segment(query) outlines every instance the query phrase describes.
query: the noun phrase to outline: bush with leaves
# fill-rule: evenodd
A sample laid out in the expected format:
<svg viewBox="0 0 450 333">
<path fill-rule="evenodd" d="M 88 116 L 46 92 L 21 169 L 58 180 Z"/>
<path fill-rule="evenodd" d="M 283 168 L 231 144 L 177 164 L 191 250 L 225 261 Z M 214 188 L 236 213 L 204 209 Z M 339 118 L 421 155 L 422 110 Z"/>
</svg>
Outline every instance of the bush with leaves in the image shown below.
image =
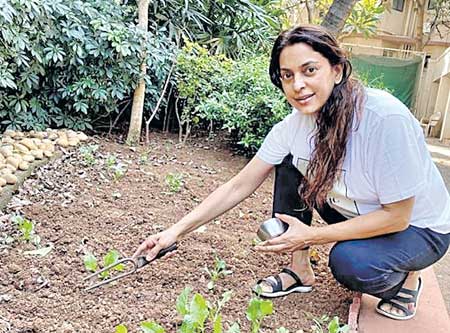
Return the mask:
<svg viewBox="0 0 450 333">
<path fill-rule="evenodd" d="M 184 100 L 181 120 L 187 136 L 192 128 L 204 128 L 209 127 L 210 131 L 215 128 L 223 128 L 229 132 L 233 143 L 237 144 L 245 154 L 253 154 L 259 147 L 263 140 L 274 124 L 283 119 L 291 110 L 282 93 L 271 83 L 268 73 L 268 56 L 255 56 L 237 61 L 233 61 L 222 56 L 209 56 L 207 50 L 196 44 L 188 43 L 178 56 L 176 82 L 180 97 Z"/>
<path fill-rule="evenodd" d="M 0 45 L 0 118 L 3 127 L 40 130 L 49 126 L 72 128 L 78 130 L 92 128 L 93 124 L 106 119 L 110 121 L 118 115 L 120 104 L 125 104 L 133 91 L 139 78 L 142 47 L 141 43 L 142 35 L 133 22 L 136 15 L 136 8 L 121 4 L 113 0 L 5 0 L 0 7 L 0 27 L 2 38 Z M 166 37 L 164 31 L 155 31 L 147 34 L 147 41 L 144 46 L 148 56 L 148 103 L 156 104 L 156 99 L 171 62 L 173 46 Z"/>
</svg>

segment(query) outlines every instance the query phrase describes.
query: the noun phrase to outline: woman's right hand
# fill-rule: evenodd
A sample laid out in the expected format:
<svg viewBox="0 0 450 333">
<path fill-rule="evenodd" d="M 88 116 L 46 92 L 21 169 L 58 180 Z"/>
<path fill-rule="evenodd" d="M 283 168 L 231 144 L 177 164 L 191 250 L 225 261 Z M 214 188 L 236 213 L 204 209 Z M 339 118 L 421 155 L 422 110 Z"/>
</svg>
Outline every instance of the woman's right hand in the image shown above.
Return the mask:
<svg viewBox="0 0 450 333">
<path fill-rule="evenodd" d="M 164 231 L 150 236 L 141 244 L 133 255 L 133 258 L 137 258 L 139 256 L 145 256 L 148 261 L 152 261 L 157 255 L 161 250 L 169 247 L 177 241 L 178 235 L 169 229 Z M 163 256 L 170 256 L 175 252 L 171 252 Z"/>
</svg>

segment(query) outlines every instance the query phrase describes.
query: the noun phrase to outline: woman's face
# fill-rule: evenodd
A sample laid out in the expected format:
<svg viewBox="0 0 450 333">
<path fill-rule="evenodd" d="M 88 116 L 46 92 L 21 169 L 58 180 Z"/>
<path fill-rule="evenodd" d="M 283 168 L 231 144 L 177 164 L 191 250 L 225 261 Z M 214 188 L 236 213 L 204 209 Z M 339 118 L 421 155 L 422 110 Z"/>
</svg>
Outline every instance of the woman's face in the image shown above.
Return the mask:
<svg viewBox="0 0 450 333">
<path fill-rule="evenodd" d="M 339 83 L 342 78 L 342 65 L 331 66 L 328 60 L 320 53 L 315 51 L 308 45 L 304 43 L 298 43 L 286 47 L 282 50 L 279 58 L 282 88 L 289 103 L 295 108 L 305 114 L 313 114 L 321 109 L 331 94 L 335 84 Z"/>
</svg>

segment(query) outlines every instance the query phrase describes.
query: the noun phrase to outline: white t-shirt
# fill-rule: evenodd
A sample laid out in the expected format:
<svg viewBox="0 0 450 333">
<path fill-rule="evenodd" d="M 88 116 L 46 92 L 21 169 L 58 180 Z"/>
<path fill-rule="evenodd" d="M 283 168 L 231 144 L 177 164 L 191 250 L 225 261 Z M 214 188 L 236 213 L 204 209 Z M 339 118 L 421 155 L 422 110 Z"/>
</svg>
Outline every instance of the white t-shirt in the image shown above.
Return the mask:
<svg viewBox="0 0 450 333">
<path fill-rule="evenodd" d="M 437 232 L 450 233 L 450 197 L 443 180 L 428 151 L 420 125 L 404 104 L 388 93 L 380 90 L 368 88 L 366 102 L 357 126 L 358 118 L 355 114 L 353 130 L 349 134 L 345 158 L 340 176 L 328 196 L 327 202 L 344 216 L 350 218 L 380 209 L 382 204 L 392 203 L 415 196 L 415 201 L 410 224 L 422 228 L 429 228 Z M 306 115 L 295 109 L 284 120 L 275 125 L 265 139 L 256 155 L 268 164 L 278 165 L 289 152 L 293 155 L 293 163 L 304 176 L 314 143 L 311 137 L 316 126 L 314 115 Z"/>
</svg>

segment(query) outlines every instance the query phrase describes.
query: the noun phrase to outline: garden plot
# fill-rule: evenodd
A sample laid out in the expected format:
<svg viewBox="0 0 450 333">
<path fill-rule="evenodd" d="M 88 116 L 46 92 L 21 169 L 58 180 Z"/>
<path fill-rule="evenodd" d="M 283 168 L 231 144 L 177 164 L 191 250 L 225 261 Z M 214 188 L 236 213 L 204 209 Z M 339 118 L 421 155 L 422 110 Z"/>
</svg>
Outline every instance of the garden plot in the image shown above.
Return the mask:
<svg viewBox="0 0 450 333">
<path fill-rule="evenodd" d="M 246 164 L 246 159 L 232 154 L 217 143 L 203 139 L 184 146 L 175 145 L 176 137 L 153 133 L 150 145 L 133 148 L 105 140 L 91 141 L 86 146 L 66 151 L 62 156 L 35 170 L 11 200 L 0 221 L 0 255 L 2 266 L 0 273 L 0 331 L 23 332 L 113 332 L 121 323 L 127 327 L 129 332 L 140 332 L 141 322 L 154 320 L 168 332 L 177 332 L 184 318 L 177 313 L 176 303 L 187 286 L 193 289 L 189 301 L 196 292 L 214 305 L 225 296 L 226 300 L 220 311 L 225 333 L 234 322 L 239 324 L 241 332 L 251 332 L 251 323 L 246 317 L 246 310 L 252 295 L 250 289 L 259 278 L 278 272 L 290 261 L 287 255 L 262 254 L 253 250 L 253 242 L 260 222 L 270 217 L 272 204 L 272 180 L 268 180 L 259 190 L 239 206 L 182 240 L 176 255 L 166 260 L 157 261 L 124 279 L 89 292 L 84 291 L 83 278 L 89 274 L 89 269 L 102 267 L 105 256 L 123 257 L 131 255 L 146 236 L 164 229 L 188 212 L 213 190 L 232 176 Z M 274 332 L 282 326 L 291 332 L 309 331 L 313 321 L 325 314 L 346 319 L 351 293 L 339 286 L 334 280 L 327 266 L 328 246 L 318 246 L 315 268 L 317 283 L 313 292 L 273 300 L 273 314 L 262 320 L 261 331 Z M 212 332 L 209 320 L 205 331 Z"/>
</svg>

